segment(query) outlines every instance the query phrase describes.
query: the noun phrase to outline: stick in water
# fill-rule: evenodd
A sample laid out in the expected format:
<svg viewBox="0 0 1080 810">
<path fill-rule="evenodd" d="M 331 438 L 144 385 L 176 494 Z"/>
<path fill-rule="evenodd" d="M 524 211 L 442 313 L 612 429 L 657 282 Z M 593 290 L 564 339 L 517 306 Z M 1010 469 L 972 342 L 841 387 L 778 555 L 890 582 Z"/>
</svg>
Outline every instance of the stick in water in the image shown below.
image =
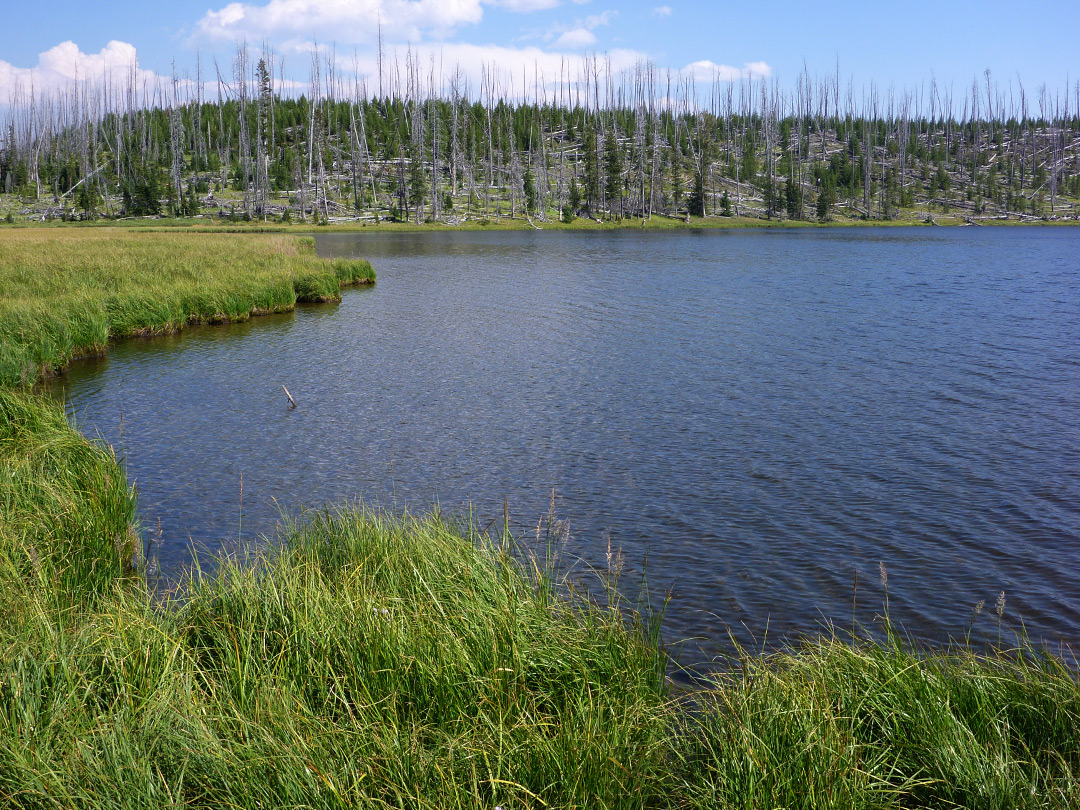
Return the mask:
<svg viewBox="0 0 1080 810">
<path fill-rule="evenodd" d="M 297 404 L 291 395 L 286 387 L 283 385 L 281 386 L 289 400 L 293 409 L 297 408 Z"/>
</svg>

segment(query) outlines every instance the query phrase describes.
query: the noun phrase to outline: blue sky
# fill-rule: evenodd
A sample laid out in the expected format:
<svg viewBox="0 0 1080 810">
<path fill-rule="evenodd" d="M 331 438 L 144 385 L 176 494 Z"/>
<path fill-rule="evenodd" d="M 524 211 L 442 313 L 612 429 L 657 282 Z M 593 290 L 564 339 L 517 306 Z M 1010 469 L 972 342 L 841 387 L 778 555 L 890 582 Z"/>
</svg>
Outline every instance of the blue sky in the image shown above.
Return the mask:
<svg viewBox="0 0 1080 810">
<path fill-rule="evenodd" d="M 931 2 L 916 0 L 900 3 L 715 2 L 576 0 L 255 0 L 229 3 L 224 0 L 173 0 L 164 4 L 117 0 L 106 4 L 53 0 L 38 6 L 21 3 L 8 10 L 0 36 L 0 95 L 8 96 L 16 82 L 25 86 L 32 73 L 37 86 L 64 81 L 74 73 L 95 75 L 138 57 L 140 69 L 167 76 L 174 61 L 180 74 L 193 75 L 197 49 L 207 66 L 215 55 L 224 68 L 240 38 L 256 47 L 265 40 L 284 56 L 287 76 L 302 82 L 307 78 L 311 41 L 334 46 L 342 62 L 356 62 L 363 72 L 373 71 L 376 21 L 381 19 L 387 53 L 402 56 L 410 44 L 429 59 L 437 53 L 447 71 L 456 62 L 473 76 L 484 63 L 520 73 L 522 65 L 553 74 L 563 58 L 577 59 L 582 52 L 608 54 L 616 68 L 647 58 L 659 67 L 681 70 L 703 62 L 707 74 L 770 76 L 790 89 L 805 64 L 815 78 L 839 70 L 842 81 L 916 90 L 935 76 L 939 86 L 962 96 L 987 68 L 1003 90 L 1019 76 L 1030 94 L 1044 81 L 1052 93 L 1080 77 L 1077 36 L 1080 31 L 1080 3 Z"/>
</svg>

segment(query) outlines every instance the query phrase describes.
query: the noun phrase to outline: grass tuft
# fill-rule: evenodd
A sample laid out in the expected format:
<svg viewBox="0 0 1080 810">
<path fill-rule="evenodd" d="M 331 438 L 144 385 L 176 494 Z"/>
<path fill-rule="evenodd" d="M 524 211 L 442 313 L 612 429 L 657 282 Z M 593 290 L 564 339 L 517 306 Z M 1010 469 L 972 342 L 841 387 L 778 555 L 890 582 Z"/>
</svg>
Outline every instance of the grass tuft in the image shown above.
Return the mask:
<svg viewBox="0 0 1080 810">
<path fill-rule="evenodd" d="M 698 711 L 683 721 L 682 778 L 689 808 L 778 807 L 848 808 L 855 807 L 1013 808 L 1074 807 L 1080 804 L 1080 699 L 1075 667 L 1025 643 L 1018 649 L 979 653 L 965 646 L 941 651 L 917 651 L 892 634 L 889 641 L 845 643 L 833 637 L 808 641 L 795 650 L 765 657 L 745 655 L 731 672 L 716 678 L 715 689 L 700 693 Z"/>
</svg>

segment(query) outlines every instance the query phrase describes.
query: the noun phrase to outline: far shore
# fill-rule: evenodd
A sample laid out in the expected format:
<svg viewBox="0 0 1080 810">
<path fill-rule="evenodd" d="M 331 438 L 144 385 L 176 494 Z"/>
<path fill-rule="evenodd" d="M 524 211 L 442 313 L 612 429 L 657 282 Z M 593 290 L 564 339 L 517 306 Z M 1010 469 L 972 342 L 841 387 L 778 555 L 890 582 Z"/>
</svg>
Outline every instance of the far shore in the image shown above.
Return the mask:
<svg viewBox="0 0 1080 810">
<path fill-rule="evenodd" d="M 136 217 L 75 222 L 55 221 L 19 221 L 15 223 L 0 223 L 0 230 L 36 228 L 117 228 L 147 230 L 161 229 L 217 232 L 310 233 L 371 231 L 414 232 L 445 231 L 517 231 L 540 230 L 565 231 L 662 230 L 716 230 L 931 227 L 1080 227 L 1080 217 L 1043 218 L 1025 217 L 969 217 L 943 213 L 903 217 L 887 220 L 852 218 L 836 218 L 824 221 L 713 216 L 703 217 L 674 217 L 658 215 L 646 220 L 631 218 L 600 220 L 581 217 L 569 222 L 521 217 L 488 217 L 473 215 L 422 222 L 367 218 L 332 218 L 327 222 L 294 220 L 283 223 L 279 218 L 247 221 L 203 216 L 184 218 L 154 217 Z"/>
</svg>

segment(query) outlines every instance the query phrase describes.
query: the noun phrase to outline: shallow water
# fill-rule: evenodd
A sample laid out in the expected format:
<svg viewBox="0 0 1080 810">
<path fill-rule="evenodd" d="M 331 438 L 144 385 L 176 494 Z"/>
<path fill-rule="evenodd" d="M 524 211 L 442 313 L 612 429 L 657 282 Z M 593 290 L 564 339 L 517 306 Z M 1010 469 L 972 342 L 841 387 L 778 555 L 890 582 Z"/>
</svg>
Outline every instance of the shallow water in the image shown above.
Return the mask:
<svg viewBox="0 0 1080 810">
<path fill-rule="evenodd" d="M 670 592 L 665 639 L 703 638 L 707 655 L 729 634 L 750 645 L 819 629 L 825 620 L 872 625 L 884 599 L 878 562 L 886 565 L 891 616 L 918 639 L 937 642 L 966 633 L 976 603 L 986 600 L 972 637 L 997 638 L 995 599 L 1006 592 L 1005 635 L 1024 622 L 1030 635 L 1053 643 L 1080 639 L 1080 344 L 1080 230 L 967 228 L 712 232 L 338 234 L 319 237 L 321 254 L 367 256 L 379 272 L 375 288 L 346 291 L 340 306 L 311 306 L 237 325 L 193 328 L 176 337 L 120 342 L 104 359 L 76 363 L 55 387 L 85 432 L 101 435 L 121 451 L 139 489 L 142 520 L 152 531 L 161 520 L 163 570 L 176 574 L 189 560 L 189 539 L 212 550 L 235 550 L 239 542 L 273 530 L 280 512 L 356 500 L 424 511 L 433 504 L 500 524 L 505 497 L 517 532 L 532 532 L 556 490 L 556 511 L 572 528 L 565 554 L 603 565 L 608 541 L 626 555 L 628 592 L 645 562 L 653 591 Z M 282 384 L 300 404 L 291 411 Z"/>
</svg>

